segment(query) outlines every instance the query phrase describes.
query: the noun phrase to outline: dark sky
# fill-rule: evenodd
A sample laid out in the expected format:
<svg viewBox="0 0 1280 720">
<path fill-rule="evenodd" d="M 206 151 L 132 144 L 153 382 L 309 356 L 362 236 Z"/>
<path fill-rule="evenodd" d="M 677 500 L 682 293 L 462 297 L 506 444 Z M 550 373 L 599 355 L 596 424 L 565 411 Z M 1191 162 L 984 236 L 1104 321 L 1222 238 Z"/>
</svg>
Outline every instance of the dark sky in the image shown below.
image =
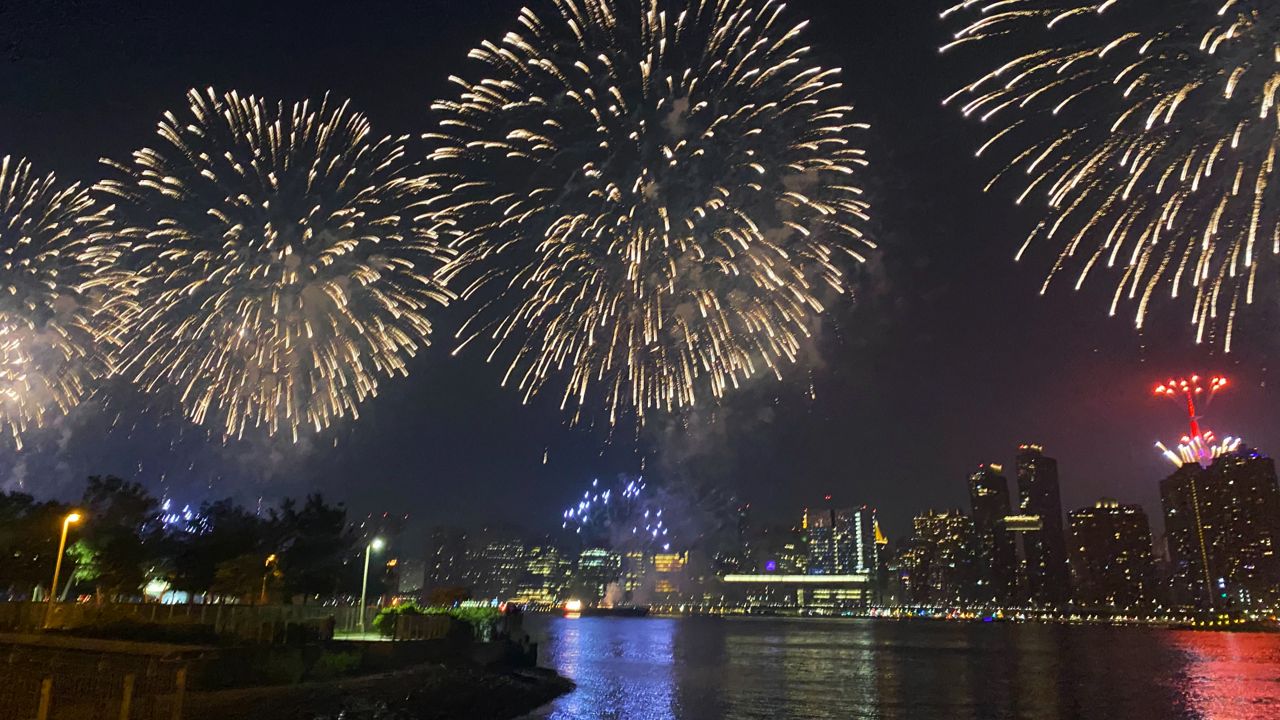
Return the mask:
<svg viewBox="0 0 1280 720">
<path fill-rule="evenodd" d="M 1126 317 L 1106 318 L 1110 279 L 1099 276 L 1079 294 L 1064 283 L 1044 298 L 1037 291 L 1053 251 L 1043 247 L 1016 266 L 1011 257 L 1035 216 L 1014 210 L 1009 192 L 979 192 L 990 168 L 972 159 L 981 131 L 939 102 L 967 77 L 965 68 L 934 50 L 946 36 L 933 0 L 793 0 L 789 13 L 813 19 L 807 36 L 822 63 L 842 66 L 849 97 L 869 123 L 872 171 L 863 179 L 874 203 L 874 234 L 884 249 L 849 303 L 832 308 L 813 368 L 795 367 L 786 383 L 762 379 L 722 406 L 634 433 L 569 427 L 553 401 L 521 406 L 518 395 L 496 387 L 501 372 L 475 352 L 449 357 L 458 311 L 441 317 L 437 343 L 413 363 L 408 380 L 390 381 L 357 421 L 295 449 L 260 441 L 220 444 L 174 420 L 134 417 L 141 401 L 122 391 L 107 414 L 91 405 L 34 439 L 28 453 L 0 455 L 6 485 L 69 494 L 88 471 L 136 476 L 185 502 L 230 494 L 269 501 L 315 488 L 360 509 L 411 512 L 420 524 L 504 521 L 547 530 L 590 478 L 638 470 L 642 456 L 652 481 L 710 483 L 782 519 L 829 491 L 841 502 L 875 504 L 890 535 L 907 533 L 910 516 L 924 508 L 967 505 L 965 476 L 979 461 L 1009 462 L 1018 441 L 1039 441 L 1061 462 L 1063 501 L 1069 510 L 1108 494 L 1158 512 L 1157 480 L 1169 469 L 1152 448 L 1154 439 L 1176 440 L 1183 426 L 1176 407 L 1152 399 L 1149 388 L 1162 375 L 1197 371 L 1229 373 L 1236 382 L 1209 413 L 1209 426 L 1274 451 L 1280 426 L 1266 372 L 1276 335 L 1248 320 L 1231 356 L 1194 344 L 1186 305 L 1164 305 L 1144 335 Z M 0 4 L 0 154 L 23 155 L 68 180 L 94 181 L 100 156 L 120 157 L 151 141 L 161 111 L 181 109 L 187 88 L 212 86 L 292 101 L 330 92 L 350 99 L 385 134 L 418 133 L 430 127 L 429 101 L 447 93 L 446 75 L 466 70 L 465 50 L 510 29 L 520 3 L 503 0 L 370 0 L 343 3 L 306 0 L 171 2 L 8 0 Z M 528 0 L 532 7 L 548 11 L 550 0 Z"/>
</svg>

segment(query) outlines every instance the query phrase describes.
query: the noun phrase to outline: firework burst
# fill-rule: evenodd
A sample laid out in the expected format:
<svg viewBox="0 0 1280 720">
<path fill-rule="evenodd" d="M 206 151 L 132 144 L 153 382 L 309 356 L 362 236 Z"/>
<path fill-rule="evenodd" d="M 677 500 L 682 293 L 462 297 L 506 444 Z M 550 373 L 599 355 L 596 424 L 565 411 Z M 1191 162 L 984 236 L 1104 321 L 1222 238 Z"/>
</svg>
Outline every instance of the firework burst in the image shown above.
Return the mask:
<svg viewBox="0 0 1280 720">
<path fill-rule="evenodd" d="M 27 161 L 6 156 L 0 160 L 0 244 L 5 254 L 0 266 L 0 428 L 12 437 L 17 448 L 21 449 L 23 434 L 70 410 L 95 389 L 96 381 L 110 373 L 120 325 L 111 308 L 125 307 L 109 301 L 119 273 L 112 269 L 119 248 L 110 242 L 110 223 L 88 192 L 78 186 L 60 187 L 54 175 L 39 176 Z"/>
<path fill-rule="evenodd" d="M 1110 307 L 1113 315 L 1123 300 L 1136 305 L 1136 323 L 1141 328 L 1153 297 L 1190 293 L 1197 341 L 1219 328 L 1228 351 L 1238 309 L 1253 302 L 1259 267 L 1280 252 L 1280 198 L 1274 178 L 1280 117 L 1276 105 L 1280 81 L 1280 6 L 1261 0 L 1191 0 L 1177 3 L 1155 0 L 967 0 L 942 13 L 963 25 L 948 48 L 979 44 L 996 59 L 994 68 L 948 98 L 962 105 L 964 113 L 995 125 L 991 138 L 980 149 L 1009 159 L 992 183 L 1003 177 L 1022 186 L 1018 199 L 1046 200 L 1049 212 L 1018 252 L 1019 258 L 1031 243 L 1048 243 L 1060 251 L 1044 286 L 1060 273 L 1073 273 L 1077 290 L 1097 267 L 1117 268 L 1118 279 Z"/>
<path fill-rule="evenodd" d="M 459 351 L 474 339 L 491 346 L 489 358 L 507 357 L 504 384 L 516 383 L 527 399 L 550 384 L 577 418 L 588 403 L 605 406 L 612 424 L 623 413 L 677 410 L 723 394 L 761 371 L 777 375 L 798 356 L 824 306 L 823 297 L 847 290 L 846 268 L 872 245 L 863 235 L 867 206 L 856 180 L 864 161 L 850 107 L 839 103 L 838 70 L 813 64 L 799 38 L 805 23 L 787 24 L 781 4 L 770 0 L 558 0 L 548 19 L 524 8 L 518 18 L 520 29 L 469 53 L 487 74 L 477 81 L 450 78 L 463 89 L 458 97 L 433 104 L 441 119 L 432 160 L 443 188 L 441 217 L 455 226 L 460 272 L 475 269 L 464 295 L 482 306 L 460 334 Z"/>
<path fill-rule="evenodd" d="M 1189 432 L 1180 439 L 1176 454 L 1161 442 L 1155 444 L 1163 456 L 1179 467 L 1185 464 L 1198 463 L 1206 466 L 1218 457 L 1238 450 L 1242 442 L 1241 438 L 1228 436 L 1219 441 L 1213 432 L 1201 426 L 1202 413 L 1208 408 L 1217 393 L 1228 385 L 1228 379 L 1220 374 L 1205 379 L 1197 374 L 1182 378 L 1171 378 L 1155 387 L 1154 394 L 1174 401 L 1184 408 L 1187 415 Z"/>
<path fill-rule="evenodd" d="M 664 510 L 658 492 L 649 491 L 645 479 L 622 476 L 614 486 L 601 487 L 599 480 L 594 480 L 576 504 L 564 510 L 562 514 L 562 528 L 571 531 L 583 543 L 610 548 L 618 551 L 641 550 L 669 550 L 673 539 L 670 518 L 664 518 Z"/>
<path fill-rule="evenodd" d="M 341 417 L 358 415 L 357 405 L 377 391 L 380 378 L 407 374 L 406 362 L 429 340 L 431 308 L 451 298 L 436 273 L 448 259 L 426 215 L 430 189 L 404 148 L 405 138 L 375 138 L 366 119 L 343 105 L 299 103 L 289 108 L 233 93 L 222 95 L 210 91 L 189 93 L 189 118 L 167 113 L 159 126 L 160 146 L 135 152 L 130 163 L 107 162 L 120 176 L 100 182 L 98 189 L 120 202 L 119 218 L 130 246 L 125 262 L 135 274 L 139 301 L 124 355 L 124 373 L 149 391 L 173 388 L 189 418 L 239 438 L 249 427 L 297 437 L 301 427 L 322 430 Z"/>
</svg>

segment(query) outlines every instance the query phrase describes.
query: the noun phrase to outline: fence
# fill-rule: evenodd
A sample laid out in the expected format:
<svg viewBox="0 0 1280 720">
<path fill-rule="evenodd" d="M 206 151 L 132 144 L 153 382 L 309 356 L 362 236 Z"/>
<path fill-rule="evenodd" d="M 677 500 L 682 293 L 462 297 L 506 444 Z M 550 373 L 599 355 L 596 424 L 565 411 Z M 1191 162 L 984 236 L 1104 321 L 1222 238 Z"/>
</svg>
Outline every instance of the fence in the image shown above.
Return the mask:
<svg viewBox="0 0 1280 720">
<path fill-rule="evenodd" d="M 396 617 L 392 639 L 399 641 L 434 640 L 447 638 L 457 622 L 447 615 L 419 615 L 401 614 Z"/>
<path fill-rule="evenodd" d="M 156 603 L 94 604 L 58 603 L 51 606 L 45 603 L 10 602 L 0 604 L 0 632 L 30 632 L 45 629 L 65 629 L 107 625 L 120 622 L 132 622 L 166 626 L 203 626 L 219 637 L 233 637 L 252 642 L 267 643 L 285 640 L 291 627 L 312 626 L 323 637 L 331 620 L 333 632 L 351 632 L 360 630 L 361 609 L 356 607 L 287 605 L 258 606 L 215 604 L 160 605 Z M 370 628 L 378 609 L 368 608 L 364 610 L 365 625 Z"/>
<path fill-rule="evenodd" d="M 188 666 L 185 658 L 143 654 L 124 654 L 13 645 L 0 647 L 0 720 L 181 720 L 187 685 Z"/>
</svg>

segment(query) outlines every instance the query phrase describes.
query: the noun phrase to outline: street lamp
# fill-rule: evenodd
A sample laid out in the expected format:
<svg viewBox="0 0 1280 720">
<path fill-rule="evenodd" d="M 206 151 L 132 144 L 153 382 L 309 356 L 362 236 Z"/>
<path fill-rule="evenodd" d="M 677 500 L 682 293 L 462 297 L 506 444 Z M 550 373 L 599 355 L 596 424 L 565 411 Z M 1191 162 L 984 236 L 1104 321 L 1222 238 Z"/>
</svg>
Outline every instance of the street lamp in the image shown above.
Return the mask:
<svg viewBox="0 0 1280 720">
<path fill-rule="evenodd" d="M 63 521 L 60 540 L 49 597 L 45 621 L 45 626 L 48 626 L 51 611 L 56 600 L 59 577 L 70 524 L 81 521 L 82 515 L 78 512 L 74 511 L 67 514 Z"/>
<path fill-rule="evenodd" d="M 366 549 L 362 579 L 362 585 L 361 598 L 359 610 L 359 628 L 361 633 L 365 632 L 366 626 L 365 619 L 367 603 L 367 588 L 371 553 L 382 549 L 384 545 L 383 539 L 375 538 L 367 544 Z"/>
<path fill-rule="evenodd" d="M 264 562 L 264 571 L 260 599 L 260 604 L 265 605 L 267 602 L 267 584 L 273 563 L 277 563 L 277 555 L 273 553 L 267 556 Z"/>
</svg>

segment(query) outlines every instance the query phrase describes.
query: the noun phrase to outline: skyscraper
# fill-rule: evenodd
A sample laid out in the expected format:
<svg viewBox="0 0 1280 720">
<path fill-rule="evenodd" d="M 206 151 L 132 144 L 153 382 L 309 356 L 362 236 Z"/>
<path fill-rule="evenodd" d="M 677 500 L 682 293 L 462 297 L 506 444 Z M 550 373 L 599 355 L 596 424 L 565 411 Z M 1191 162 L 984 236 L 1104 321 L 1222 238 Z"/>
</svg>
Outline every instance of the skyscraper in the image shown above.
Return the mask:
<svg viewBox="0 0 1280 720">
<path fill-rule="evenodd" d="M 551 543 L 529 546 L 525 553 L 525 569 L 519 582 L 516 599 L 522 602 L 555 603 L 561 600 L 565 594 L 571 567 L 569 559 Z"/>
<path fill-rule="evenodd" d="M 808 570 L 810 574 L 834 574 L 874 573 L 879 566 L 879 546 L 876 541 L 876 510 L 865 506 L 835 510 L 827 508 L 808 514 L 809 557 Z"/>
<path fill-rule="evenodd" d="M 755 573 L 806 574 L 808 570 L 809 555 L 805 536 L 800 528 L 784 525 L 765 526 L 761 534 L 759 542 L 760 559 L 756 567 L 748 570 Z"/>
<path fill-rule="evenodd" d="M 964 605 L 974 601 L 977 585 L 977 537 L 972 519 L 957 510 L 940 512 L 931 510 L 915 517 L 913 523 L 913 534 L 900 559 L 901 579 L 905 598 L 909 603 L 927 605 Z"/>
<path fill-rule="evenodd" d="M 1150 529 L 1146 514 L 1139 505 L 1121 505 L 1115 500 L 1103 498 L 1092 507 L 1081 508 L 1070 513 L 1070 555 L 1075 601 L 1086 608 L 1108 608 L 1126 610 L 1150 606 L 1155 599 L 1154 572 Z"/>
<path fill-rule="evenodd" d="M 983 465 L 969 476 L 969 492 L 973 520 L 978 542 L 977 572 L 979 577 L 977 595 L 980 601 L 1010 606 L 1016 598 L 1018 568 L 1014 534 L 1006 530 L 1005 519 L 1010 514 L 1011 504 L 1007 478 L 1002 474 L 1002 466 L 997 464 Z"/>
<path fill-rule="evenodd" d="M 589 603 L 595 603 L 605 599 L 611 585 L 618 587 L 622 574 L 622 556 L 602 548 L 584 548 L 578 555 L 569 585 L 570 592 L 580 599 Z"/>
<path fill-rule="evenodd" d="M 1040 517 L 1041 531 L 1034 533 L 1025 533 L 1026 547 L 1026 571 L 1030 596 L 1033 602 L 1046 605 L 1061 605 L 1069 600 L 1070 590 L 1057 461 L 1044 455 L 1042 445 L 1023 444 L 1019 446 L 1016 462 L 1020 511 L 1022 515 L 1034 515 Z"/>
<path fill-rule="evenodd" d="M 830 508 L 816 511 L 809 511 L 807 517 L 808 546 L 809 550 L 808 573 L 813 574 L 836 574 L 836 558 L 834 516 Z"/>
<path fill-rule="evenodd" d="M 472 593 L 478 599 L 511 599 L 518 591 L 520 582 L 527 568 L 527 554 L 524 542 L 514 528 L 495 526 L 484 528 L 469 535 L 467 546 L 468 567 L 470 572 Z"/>
<path fill-rule="evenodd" d="M 1280 541 L 1280 495 L 1274 461 L 1253 450 L 1243 450 L 1218 457 L 1206 468 L 1196 463 L 1185 464 L 1161 482 L 1160 489 L 1165 516 L 1166 538 L 1171 564 L 1171 589 L 1174 602 L 1203 610 L 1256 609 L 1266 608 L 1280 599 L 1280 559 L 1277 555 L 1277 545 Z"/>
</svg>

